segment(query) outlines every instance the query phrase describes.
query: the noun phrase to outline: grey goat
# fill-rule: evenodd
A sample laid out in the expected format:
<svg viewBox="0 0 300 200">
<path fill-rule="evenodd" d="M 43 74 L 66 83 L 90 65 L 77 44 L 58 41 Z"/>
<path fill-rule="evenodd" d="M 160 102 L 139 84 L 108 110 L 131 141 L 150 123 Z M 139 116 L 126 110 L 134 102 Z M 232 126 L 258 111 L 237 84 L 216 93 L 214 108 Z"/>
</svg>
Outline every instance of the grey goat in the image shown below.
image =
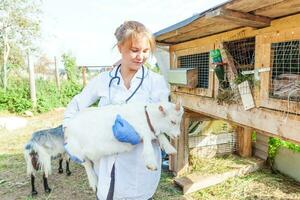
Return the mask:
<svg viewBox="0 0 300 200">
<path fill-rule="evenodd" d="M 59 167 L 58 172 L 63 173 L 62 163 L 64 158 L 66 161 L 66 172 L 69 176 L 71 173 L 69 169 L 69 162 L 70 160 L 64 149 L 64 135 L 62 126 L 57 126 L 59 127 L 38 131 L 33 133 L 31 138 L 25 146 L 24 152 L 24 156 L 26 161 L 27 167 L 27 172 L 28 176 L 31 176 L 31 184 L 32 190 L 31 194 L 36 196 L 37 192 L 34 185 L 36 173 L 39 169 L 43 172 L 43 183 L 45 192 L 50 193 L 51 189 L 49 188 L 47 179 L 49 174 L 51 174 L 51 159 L 59 157 Z"/>
</svg>

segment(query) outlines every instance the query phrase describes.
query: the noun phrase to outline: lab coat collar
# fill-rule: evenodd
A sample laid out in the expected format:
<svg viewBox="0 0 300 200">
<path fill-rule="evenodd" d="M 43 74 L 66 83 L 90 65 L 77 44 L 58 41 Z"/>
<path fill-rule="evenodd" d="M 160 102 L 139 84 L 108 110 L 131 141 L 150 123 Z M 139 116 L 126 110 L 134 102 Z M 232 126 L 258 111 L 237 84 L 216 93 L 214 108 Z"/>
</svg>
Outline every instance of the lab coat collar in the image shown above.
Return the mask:
<svg viewBox="0 0 300 200">
<path fill-rule="evenodd" d="M 145 78 L 147 77 L 149 73 L 149 69 L 147 68 L 143 65 L 144 66 L 140 67 L 138 71 L 135 74 L 132 80 L 137 79 L 135 78 L 140 79 Z M 115 77 L 115 73 L 116 75 L 116 76 L 120 77 L 122 81 L 122 75 L 121 77 L 120 69 L 121 65 L 117 65 L 119 66 L 115 66 L 109 74 L 111 79 L 112 78 Z M 144 78 L 143 76 L 142 67 L 144 68 Z M 116 70 L 118 70 L 117 72 L 116 74 Z"/>
</svg>

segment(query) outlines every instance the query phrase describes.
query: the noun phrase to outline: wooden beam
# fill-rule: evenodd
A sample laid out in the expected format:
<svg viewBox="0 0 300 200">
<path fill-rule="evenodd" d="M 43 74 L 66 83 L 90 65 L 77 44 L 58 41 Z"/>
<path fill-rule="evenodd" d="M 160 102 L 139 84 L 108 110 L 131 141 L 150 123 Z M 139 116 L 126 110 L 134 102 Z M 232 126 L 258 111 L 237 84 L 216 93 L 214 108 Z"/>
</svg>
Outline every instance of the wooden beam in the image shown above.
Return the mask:
<svg viewBox="0 0 300 200">
<path fill-rule="evenodd" d="M 249 164 L 243 166 L 237 169 L 231 170 L 227 172 L 220 174 L 208 175 L 204 176 L 204 175 L 191 174 L 184 177 L 178 178 L 175 179 L 175 183 L 182 187 L 183 191 L 183 194 L 186 194 L 194 192 L 201 189 L 221 183 L 232 177 L 242 176 L 255 171 L 259 169 L 264 165 L 264 161 L 260 159 L 251 158 L 250 160 L 249 158 Z"/>
<path fill-rule="evenodd" d="M 209 121 L 214 119 L 214 118 L 207 116 L 204 115 L 196 112 L 194 112 L 190 110 L 185 109 L 185 115 L 189 117 L 190 119 L 190 120 L 194 121 L 198 120 L 199 121 Z"/>
<path fill-rule="evenodd" d="M 236 0 L 228 3 L 224 6 L 226 9 L 230 9 L 243 12 L 249 12 L 262 8 L 269 6 L 275 6 L 273 5 L 283 1 L 287 1 L 285 0 L 250 0 L 252 1 L 246 0 Z"/>
<path fill-rule="evenodd" d="M 220 8 L 206 14 L 205 17 L 225 19 L 229 21 L 230 23 L 237 24 L 242 26 L 249 27 L 260 28 L 270 26 L 271 22 L 271 19 L 267 17 L 264 17 L 251 14 L 243 12 L 236 11 L 222 8 Z"/>
<path fill-rule="evenodd" d="M 251 157 L 252 155 L 252 135 L 253 129 L 248 127 L 239 127 L 237 128 L 238 146 L 238 154 L 242 157 Z"/>
<path fill-rule="evenodd" d="M 197 96 L 181 93 L 172 93 L 172 99 L 176 100 L 178 98 L 182 98 L 183 106 L 187 108 L 196 112 L 216 118 L 224 119 L 239 125 L 251 127 L 257 130 L 268 133 L 272 135 L 293 141 L 300 144 L 300 116 L 291 114 L 287 115 L 285 113 L 266 109 L 258 108 L 254 108 L 250 110 L 245 111 L 242 105 L 235 104 L 229 105 L 219 105 L 216 100 L 208 98 Z"/>
<path fill-rule="evenodd" d="M 190 120 L 189 116 L 184 114 L 183 119 L 181 125 L 181 133 L 177 141 L 177 157 L 176 162 L 175 162 L 177 166 L 175 166 L 175 171 L 174 171 L 177 176 L 179 176 L 187 172 L 188 170 L 188 159 L 189 155 L 188 136 L 188 131 Z"/>
<path fill-rule="evenodd" d="M 295 13 L 299 13 L 300 11 L 300 5 L 299 0 L 285 0 L 277 3 L 273 3 L 273 4 L 254 11 L 255 15 L 266 16 L 267 16 L 271 18 L 283 17 L 281 16 L 291 15 Z"/>
</svg>

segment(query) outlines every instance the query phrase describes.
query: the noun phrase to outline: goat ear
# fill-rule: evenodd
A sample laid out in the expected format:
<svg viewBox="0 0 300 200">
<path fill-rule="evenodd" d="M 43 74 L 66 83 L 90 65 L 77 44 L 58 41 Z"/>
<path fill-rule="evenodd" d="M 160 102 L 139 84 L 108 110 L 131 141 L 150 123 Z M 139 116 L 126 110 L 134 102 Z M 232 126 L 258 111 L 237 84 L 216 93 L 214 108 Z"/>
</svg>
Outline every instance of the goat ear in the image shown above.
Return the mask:
<svg viewBox="0 0 300 200">
<path fill-rule="evenodd" d="M 159 105 L 159 110 L 163 116 L 166 116 L 166 113 L 163 107 L 164 106 Z"/>
</svg>

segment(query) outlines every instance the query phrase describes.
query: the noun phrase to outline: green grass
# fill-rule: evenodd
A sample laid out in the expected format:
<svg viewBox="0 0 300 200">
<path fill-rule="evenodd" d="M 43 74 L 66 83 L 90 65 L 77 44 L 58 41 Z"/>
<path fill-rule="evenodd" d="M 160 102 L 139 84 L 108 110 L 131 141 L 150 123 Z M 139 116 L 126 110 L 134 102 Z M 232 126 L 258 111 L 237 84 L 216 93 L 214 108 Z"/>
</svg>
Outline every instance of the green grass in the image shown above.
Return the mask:
<svg viewBox="0 0 300 200">
<path fill-rule="evenodd" d="M 252 199 L 261 200 L 288 200 L 286 199 L 295 200 L 300 200 L 300 188 L 298 183 L 291 179 L 287 177 L 280 174 L 273 174 L 269 169 L 264 169 L 259 171 L 255 172 L 243 177 L 236 178 L 232 178 L 223 183 L 217 185 L 212 187 L 207 188 L 193 194 L 192 196 L 194 199 L 201 200 L 248 200 Z"/>
<path fill-rule="evenodd" d="M 235 155 L 228 155 L 226 156 L 210 158 L 201 158 L 193 156 L 190 156 L 190 163 L 189 172 L 192 173 L 207 175 L 216 174 L 220 174 L 226 172 L 230 170 L 239 168 L 244 165 L 249 164 L 250 161 Z"/>
</svg>

